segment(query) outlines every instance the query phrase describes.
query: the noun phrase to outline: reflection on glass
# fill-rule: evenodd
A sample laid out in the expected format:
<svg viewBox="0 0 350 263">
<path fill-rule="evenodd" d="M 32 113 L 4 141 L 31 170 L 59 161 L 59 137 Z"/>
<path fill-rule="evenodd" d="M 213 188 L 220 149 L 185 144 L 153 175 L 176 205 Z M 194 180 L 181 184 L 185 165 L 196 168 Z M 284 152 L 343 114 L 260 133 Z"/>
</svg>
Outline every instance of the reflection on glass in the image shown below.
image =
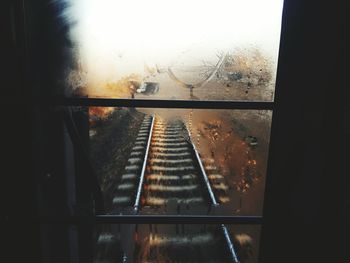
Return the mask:
<svg viewBox="0 0 350 263">
<path fill-rule="evenodd" d="M 229 235 L 229 241 L 225 238 L 221 226 L 217 225 L 160 225 L 150 224 L 128 225 L 110 225 L 98 226 L 95 232 L 97 241 L 95 245 L 95 262 L 122 262 L 123 257 L 128 262 L 220 262 L 224 263 L 229 262 L 235 262 L 232 257 L 228 248 L 228 241 L 234 246 L 234 252 L 240 262 L 245 263 L 249 263 L 258 262 L 258 251 L 260 235 L 260 226 L 234 226 L 229 225 L 225 226 Z"/>
<path fill-rule="evenodd" d="M 262 215 L 262 210 L 271 118 L 271 111 L 176 109 L 92 108 L 90 110 L 90 142 L 91 158 L 97 171 L 106 203 L 108 213 L 116 213 L 169 214 Z"/>
<path fill-rule="evenodd" d="M 282 8 L 283 0 L 210 0 L 206 1 L 184 0 L 175 1 L 155 0 L 146 1 L 138 0 L 119 1 L 109 0 L 92 0 L 88 1 L 66 0 L 69 4 L 63 11 L 62 17 L 70 24 L 70 37 L 77 66 L 71 66 L 67 77 L 69 86 L 74 88 L 76 92 L 91 97 L 174 99 L 228 100 L 273 100 L 279 43 Z"/>
</svg>

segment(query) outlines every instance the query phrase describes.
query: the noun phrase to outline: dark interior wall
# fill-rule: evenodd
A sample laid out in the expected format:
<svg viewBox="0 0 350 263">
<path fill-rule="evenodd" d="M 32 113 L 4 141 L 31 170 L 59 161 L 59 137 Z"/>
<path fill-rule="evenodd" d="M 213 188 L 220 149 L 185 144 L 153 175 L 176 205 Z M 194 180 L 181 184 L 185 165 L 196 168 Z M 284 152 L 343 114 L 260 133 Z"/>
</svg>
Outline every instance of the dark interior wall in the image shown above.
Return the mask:
<svg viewBox="0 0 350 263">
<path fill-rule="evenodd" d="M 32 97 L 42 97 L 67 94 L 67 90 L 62 89 L 65 70 L 71 66 L 71 44 L 67 36 L 68 32 L 68 25 L 58 17 L 61 8 L 65 8 L 58 1 L 40 0 L 25 1 L 21 0 L 6 0 L 0 2 L 1 20 L 1 93 L 2 123 L 0 131 L 1 145 L 1 200 L 1 242 L 6 245 L 1 256 L 0 261 L 13 262 L 77 262 L 77 255 L 72 252 L 77 239 L 76 229 L 65 226 L 60 227 L 47 225 L 41 227 L 32 219 L 40 214 L 51 215 L 71 215 L 75 207 L 74 174 L 75 168 L 73 147 L 59 111 L 51 107 L 39 107 L 32 101 Z"/>
<path fill-rule="evenodd" d="M 260 262 L 315 262 L 315 258 L 331 259 L 327 262 L 341 262 L 347 250 L 346 243 L 336 242 L 338 248 L 335 253 L 330 249 L 333 239 L 329 238 L 345 230 L 349 220 L 349 185 L 346 184 L 350 128 L 349 124 L 350 114 L 347 56 L 345 36 L 349 30 L 345 18 L 346 8 L 333 1 L 325 4 L 319 1 L 309 2 L 300 0 L 286 1 L 283 25 L 276 102 L 278 110 L 274 111 L 268 180 L 265 201 L 261 248 Z M 58 67 L 65 67 L 63 60 L 70 59 L 69 52 L 62 51 L 56 43 L 68 46 L 64 36 L 65 27 L 50 29 L 53 17 L 51 11 L 40 5 L 46 1 L 27 1 L 27 5 L 37 17 L 26 26 L 35 30 L 29 36 L 34 42 L 28 48 L 35 52 L 26 55 L 22 0 L 3 0 L 1 4 L 1 104 L 3 111 L 1 124 L 1 221 L 2 234 L 1 238 L 5 245 L 4 253 L 1 257 L 8 258 L 7 262 L 41 262 L 42 256 L 40 240 L 40 229 L 38 225 L 27 221 L 28 217 L 37 215 L 38 171 L 43 171 L 44 166 L 34 166 L 42 161 L 42 151 L 47 152 L 42 144 L 47 133 L 47 125 L 42 115 L 38 115 L 30 103 L 24 103 L 22 99 L 28 99 L 32 95 L 57 94 L 60 85 L 47 89 Z M 24 63 L 27 56 L 33 68 L 39 69 L 40 74 L 33 76 L 26 76 Z M 51 23 L 41 24 L 39 19 L 41 15 Z M 45 30 L 50 31 L 48 35 L 44 34 Z M 62 205 L 62 211 L 67 208 Z"/>
<path fill-rule="evenodd" d="M 347 251 L 340 248 L 345 244 L 336 240 L 339 252 L 329 252 L 334 242 L 334 233 L 340 233 L 346 229 L 348 212 L 344 206 L 349 201 L 344 194 L 348 186 L 344 180 L 344 176 L 347 170 L 346 150 L 349 144 L 343 124 L 350 121 L 345 116 L 344 107 L 350 103 L 345 93 L 348 86 L 346 79 L 345 37 L 345 10 L 337 3 L 329 2 L 285 1 L 277 82 L 276 103 L 277 107 L 273 117 L 267 184 L 265 200 L 260 262 L 317 262 L 317 260 L 332 262 L 343 262 L 335 259 Z"/>
<path fill-rule="evenodd" d="M 25 70 L 24 63 L 25 48 L 24 43 L 23 12 L 21 1 L 13 1 L 5 0 L 0 2 L 0 24 L 1 28 L 0 57 L 1 110 L 0 147 L 0 175 L 1 179 L 0 186 L 0 233 L 0 241 L 2 245 L 0 262 L 20 262 L 26 258 L 39 262 L 39 238 L 39 230 L 38 225 L 29 223 L 25 220 L 36 214 L 36 181 L 33 172 L 33 160 L 31 142 L 32 128 L 31 117 L 31 109 L 29 105 L 24 103 L 21 99 L 26 98 L 31 90 L 26 88 L 24 74 Z"/>
</svg>

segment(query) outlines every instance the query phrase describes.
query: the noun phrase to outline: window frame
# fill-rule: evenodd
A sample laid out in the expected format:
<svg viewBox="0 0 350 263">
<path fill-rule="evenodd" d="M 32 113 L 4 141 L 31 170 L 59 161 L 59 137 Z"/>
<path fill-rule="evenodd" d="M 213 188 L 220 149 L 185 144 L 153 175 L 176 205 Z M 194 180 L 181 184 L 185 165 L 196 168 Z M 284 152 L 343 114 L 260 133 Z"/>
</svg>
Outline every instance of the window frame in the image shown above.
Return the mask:
<svg viewBox="0 0 350 263">
<path fill-rule="evenodd" d="M 42 106 L 67 107 L 126 107 L 130 108 L 134 107 L 141 108 L 173 108 L 182 109 L 186 108 L 195 109 L 220 109 L 243 110 L 269 110 L 274 112 L 275 105 L 274 101 L 262 101 L 214 100 L 171 100 L 149 99 L 127 99 L 105 98 L 69 97 L 57 97 L 46 100 L 40 100 L 39 104 Z M 80 224 L 86 222 L 97 224 L 116 224 L 133 222 L 138 224 L 154 222 L 152 223 L 171 224 L 177 223 L 190 224 L 221 224 L 262 225 L 263 220 L 263 216 L 229 216 L 199 215 L 192 216 L 180 215 L 132 215 L 109 215 L 102 213 L 98 213 L 93 216 L 89 215 L 84 215 L 65 217 L 40 217 L 39 221 L 43 223 L 57 223 Z M 71 136 L 72 141 L 80 140 L 75 135 Z"/>
<path fill-rule="evenodd" d="M 102 192 L 97 178 L 90 161 L 88 153 L 83 144 L 71 113 L 70 107 L 107 107 L 170 108 L 210 109 L 224 109 L 269 110 L 273 111 L 274 102 L 268 101 L 208 101 L 174 100 L 155 100 L 133 99 L 69 98 L 56 98 L 53 100 L 46 100 L 50 106 L 63 107 L 63 119 L 68 130 L 69 136 L 73 144 L 73 148 L 82 154 L 89 171 L 88 181 L 95 205 L 95 214 L 63 217 L 40 217 L 40 224 L 50 224 L 54 223 L 63 224 L 69 226 L 88 226 L 91 232 L 94 227 L 99 224 L 213 224 L 221 226 L 226 240 L 231 257 L 234 262 L 240 262 L 238 258 L 231 238 L 225 225 L 258 225 L 262 226 L 262 216 L 234 216 L 198 215 L 140 215 L 137 213 L 130 215 L 125 214 L 113 215 L 105 214 Z"/>
</svg>

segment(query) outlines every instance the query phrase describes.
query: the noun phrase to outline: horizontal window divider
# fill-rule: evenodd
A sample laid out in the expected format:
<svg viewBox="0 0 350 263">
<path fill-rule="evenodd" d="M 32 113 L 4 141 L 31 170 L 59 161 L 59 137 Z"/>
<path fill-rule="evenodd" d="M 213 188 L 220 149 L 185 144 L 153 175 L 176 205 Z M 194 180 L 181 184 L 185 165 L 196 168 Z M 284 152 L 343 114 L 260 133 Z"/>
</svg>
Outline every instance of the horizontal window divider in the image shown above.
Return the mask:
<svg viewBox="0 0 350 263">
<path fill-rule="evenodd" d="M 85 216 L 52 216 L 30 217 L 23 215 L 21 216 L 11 217 L 7 217 L 6 221 L 9 223 L 28 223 L 51 224 L 127 224 L 221 224 L 258 225 L 262 224 L 262 216 L 229 216 L 207 215 L 107 215 Z"/>
<path fill-rule="evenodd" d="M 119 220 L 127 223 L 130 222 L 140 223 L 138 222 L 166 224 L 181 223 L 196 224 L 200 223 L 213 224 L 262 224 L 262 216 L 222 216 L 200 215 L 121 215 L 123 216 L 115 215 L 98 215 L 95 217 L 96 223 L 112 223 Z"/>
<path fill-rule="evenodd" d="M 258 110 L 273 110 L 274 102 L 262 101 L 230 101 L 208 100 L 204 100 L 200 101 L 196 100 L 167 100 L 145 99 L 124 99 L 102 98 L 62 98 L 54 98 L 45 100 L 41 100 L 40 104 L 58 106 L 85 106 L 118 107 L 128 107 L 151 108 L 180 108 L 203 109 L 235 109 Z"/>
</svg>

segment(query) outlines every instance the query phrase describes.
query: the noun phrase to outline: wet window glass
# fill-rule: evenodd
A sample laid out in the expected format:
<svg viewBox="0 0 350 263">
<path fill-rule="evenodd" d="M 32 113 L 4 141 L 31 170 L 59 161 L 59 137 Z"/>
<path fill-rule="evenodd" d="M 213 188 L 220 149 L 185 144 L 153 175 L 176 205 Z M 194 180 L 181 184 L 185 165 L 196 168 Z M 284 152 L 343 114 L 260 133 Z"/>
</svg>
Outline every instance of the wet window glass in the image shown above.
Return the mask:
<svg viewBox="0 0 350 263">
<path fill-rule="evenodd" d="M 40 76 L 41 86 L 50 85 L 65 95 L 74 97 L 99 98 L 169 100 L 199 100 L 205 109 L 205 101 L 214 100 L 223 101 L 272 102 L 274 98 L 280 36 L 283 0 L 210 0 L 206 1 L 186 0 L 130 0 L 126 1 L 104 0 L 59 0 L 50 2 L 55 12 L 58 30 L 62 35 L 53 45 L 60 46 L 62 56 L 54 52 L 47 66 L 50 70 Z M 135 108 L 132 100 L 128 107 L 72 107 L 75 116 L 79 116 L 78 127 L 81 138 L 85 143 L 102 192 L 106 215 L 183 215 L 262 216 L 272 115 L 272 110 Z M 95 225 L 92 242 L 94 262 L 257 262 L 259 253 L 260 225 L 176 224 L 146 224 L 143 220 L 140 224 L 125 224 Z M 27 17 L 35 25 L 35 14 Z M 32 48 L 38 46 L 33 33 Z M 35 52 L 42 53 L 39 47 Z"/>
<path fill-rule="evenodd" d="M 258 262 L 260 226 L 224 225 L 163 225 L 159 224 L 119 225 L 102 225 L 97 227 L 95 231 L 94 254 L 95 262 L 122 262 L 123 258 L 130 262 L 220 262 L 224 263 L 229 262 L 236 262 L 234 258 L 238 259 L 241 262 L 251 263 Z M 228 247 L 231 243 L 233 248 Z"/>
<path fill-rule="evenodd" d="M 141 214 L 201 214 L 224 215 L 262 215 L 269 140 L 272 112 L 261 110 L 226 110 L 115 108 L 90 107 L 90 149 L 91 159 L 97 172 L 109 214 L 132 213 L 135 209 Z"/>
<path fill-rule="evenodd" d="M 64 71 L 67 86 L 77 95 L 92 97 L 117 98 L 193 100 L 252 100 L 273 101 L 279 45 L 282 9 L 283 0 L 220 0 L 196 1 L 181 0 L 177 1 L 151 0 L 147 1 L 137 0 L 120 1 L 108 0 L 67 0 L 68 3 L 60 15 L 66 22 L 70 44 L 67 52 L 72 53 L 72 61 Z M 58 82 L 62 84 L 62 78 Z"/>
</svg>

